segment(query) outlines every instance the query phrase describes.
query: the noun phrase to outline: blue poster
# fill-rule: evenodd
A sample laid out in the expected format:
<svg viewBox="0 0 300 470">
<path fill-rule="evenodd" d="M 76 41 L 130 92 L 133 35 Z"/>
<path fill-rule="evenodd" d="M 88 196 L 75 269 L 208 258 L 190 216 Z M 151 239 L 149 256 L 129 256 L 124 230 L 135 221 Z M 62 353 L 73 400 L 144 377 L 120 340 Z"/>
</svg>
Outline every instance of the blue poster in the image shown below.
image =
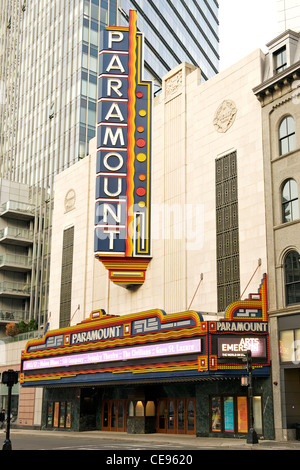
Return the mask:
<svg viewBox="0 0 300 470">
<path fill-rule="evenodd" d="M 224 399 L 224 414 L 225 428 L 225 432 L 234 432 L 234 408 L 233 397 L 228 397 Z"/>
</svg>

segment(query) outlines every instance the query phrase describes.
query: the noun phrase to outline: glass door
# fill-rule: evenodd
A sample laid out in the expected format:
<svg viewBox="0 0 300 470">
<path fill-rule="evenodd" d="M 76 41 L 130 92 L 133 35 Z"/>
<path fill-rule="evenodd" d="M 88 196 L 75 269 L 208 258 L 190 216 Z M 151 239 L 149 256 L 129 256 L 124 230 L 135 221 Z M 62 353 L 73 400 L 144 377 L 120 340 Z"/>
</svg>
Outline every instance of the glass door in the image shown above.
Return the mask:
<svg viewBox="0 0 300 470">
<path fill-rule="evenodd" d="M 102 428 L 106 430 L 109 428 L 109 403 L 105 401 L 102 407 Z"/>
<path fill-rule="evenodd" d="M 195 399 L 188 399 L 186 409 L 187 407 L 187 427 L 186 432 L 189 434 L 195 434 L 196 432 L 196 424 L 195 415 L 196 417 L 195 408 Z"/>
<path fill-rule="evenodd" d="M 158 400 L 157 413 L 157 432 L 165 433 L 188 434 L 195 434 L 196 430 L 196 414 L 195 399 L 193 398 L 186 399 L 182 398 L 179 399 L 169 398 L 167 399 L 162 399 Z"/>
<path fill-rule="evenodd" d="M 117 411 L 115 402 L 113 401 L 111 404 L 110 424 L 110 430 L 115 431 L 116 431 L 116 419 Z"/>
<path fill-rule="evenodd" d="M 177 408 L 177 425 L 178 433 L 185 433 L 185 404 L 184 400 L 179 400 Z"/>
<path fill-rule="evenodd" d="M 166 410 L 167 412 L 166 405 L 166 401 L 164 400 L 160 400 L 158 401 L 158 405 L 157 428 L 157 432 L 161 432 L 165 433 L 166 431 Z"/>
<path fill-rule="evenodd" d="M 172 433 L 174 432 L 175 434 L 175 411 L 174 402 L 173 400 L 169 400 L 168 407 L 168 432 Z"/>
<path fill-rule="evenodd" d="M 127 400 L 107 400 L 103 402 L 102 409 L 102 430 L 122 432 L 126 431 L 127 427 L 127 418 L 125 410 L 127 409 Z"/>
</svg>

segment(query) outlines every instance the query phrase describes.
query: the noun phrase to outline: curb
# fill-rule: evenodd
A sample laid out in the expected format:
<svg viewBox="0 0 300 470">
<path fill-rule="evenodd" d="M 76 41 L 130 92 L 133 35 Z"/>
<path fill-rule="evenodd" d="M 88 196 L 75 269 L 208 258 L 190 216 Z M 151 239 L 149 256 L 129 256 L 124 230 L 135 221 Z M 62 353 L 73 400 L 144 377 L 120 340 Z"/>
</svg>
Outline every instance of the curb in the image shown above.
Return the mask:
<svg viewBox="0 0 300 470">
<path fill-rule="evenodd" d="M 209 449 L 232 450 L 300 450 L 300 441 L 267 441 L 261 440 L 256 444 L 248 444 L 245 439 L 227 438 L 202 437 L 182 435 L 158 434 L 131 434 L 116 432 L 92 431 L 83 431 L 81 432 L 53 430 L 29 430 L 28 429 L 11 429 L 11 435 L 17 434 L 36 435 L 42 433 L 45 435 L 57 435 L 77 438 L 99 440 L 109 440 L 113 439 L 125 441 L 146 442 L 149 444 L 164 446 L 173 445 L 177 443 L 181 445 L 186 443 L 187 449 L 192 450 L 202 449 L 205 447 Z"/>
</svg>

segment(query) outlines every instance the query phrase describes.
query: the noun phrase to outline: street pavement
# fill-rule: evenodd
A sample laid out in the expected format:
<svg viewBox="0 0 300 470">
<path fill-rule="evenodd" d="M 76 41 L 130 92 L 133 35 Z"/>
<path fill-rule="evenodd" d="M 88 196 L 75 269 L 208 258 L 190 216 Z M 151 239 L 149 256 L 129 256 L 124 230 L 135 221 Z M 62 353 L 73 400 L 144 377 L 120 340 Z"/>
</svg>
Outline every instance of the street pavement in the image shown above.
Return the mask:
<svg viewBox="0 0 300 470">
<path fill-rule="evenodd" d="M 32 442 L 38 439 L 45 438 L 49 441 L 51 439 L 57 439 L 61 444 L 60 448 L 65 450 L 70 449 L 76 449 L 77 443 L 81 442 L 80 448 L 83 450 L 89 448 L 95 450 L 99 449 L 132 450 L 170 449 L 183 449 L 195 451 L 199 450 L 244 451 L 261 451 L 265 450 L 274 451 L 300 451 L 300 441 L 284 441 L 266 440 L 260 439 L 258 444 L 247 444 L 246 439 L 230 438 L 220 438 L 198 437 L 191 435 L 153 434 L 133 434 L 97 431 L 83 432 L 78 433 L 55 430 L 40 430 L 12 429 L 10 433 L 10 438 L 13 443 L 16 440 L 21 441 L 22 436 L 28 440 L 29 437 Z M 70 446 L 70 442 L 75 443 Z M 63 446 L 68 442 L 68 445 Z"/>
</svg>

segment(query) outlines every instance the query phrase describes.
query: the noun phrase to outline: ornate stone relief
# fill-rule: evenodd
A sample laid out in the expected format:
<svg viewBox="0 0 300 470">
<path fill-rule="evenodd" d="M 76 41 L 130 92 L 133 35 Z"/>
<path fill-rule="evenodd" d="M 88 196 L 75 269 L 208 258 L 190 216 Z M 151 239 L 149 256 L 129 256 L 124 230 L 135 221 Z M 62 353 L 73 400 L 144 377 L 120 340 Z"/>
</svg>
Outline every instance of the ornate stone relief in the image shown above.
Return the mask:
<svg viewBox="0 0 300 470">
<path fill-rule="evenodd" d="M 224 100 L 217 110 L 213 122 L 216 130 L 220 133 L 226 133 L 233 124 L 235 120 L 237 112 L 236 106 L 234 102 L 230 100 Z"/>
<path fill-rule="evenodd" d="M 166 98 L 167 98 L 176 93 L 181 86 L 182 88 L 183 80 L 183 76 L 182 71 L 181 69 L 178 73 L 169 78 L 166 82 Z"/>
<path fill-rule="evenodd" d="M 65 212 L 68 212 L 74 209 L 76 200 L 76 194 L 74 189 L 70 189 L 66 194 L 64 202 Z"/>
</svg>

